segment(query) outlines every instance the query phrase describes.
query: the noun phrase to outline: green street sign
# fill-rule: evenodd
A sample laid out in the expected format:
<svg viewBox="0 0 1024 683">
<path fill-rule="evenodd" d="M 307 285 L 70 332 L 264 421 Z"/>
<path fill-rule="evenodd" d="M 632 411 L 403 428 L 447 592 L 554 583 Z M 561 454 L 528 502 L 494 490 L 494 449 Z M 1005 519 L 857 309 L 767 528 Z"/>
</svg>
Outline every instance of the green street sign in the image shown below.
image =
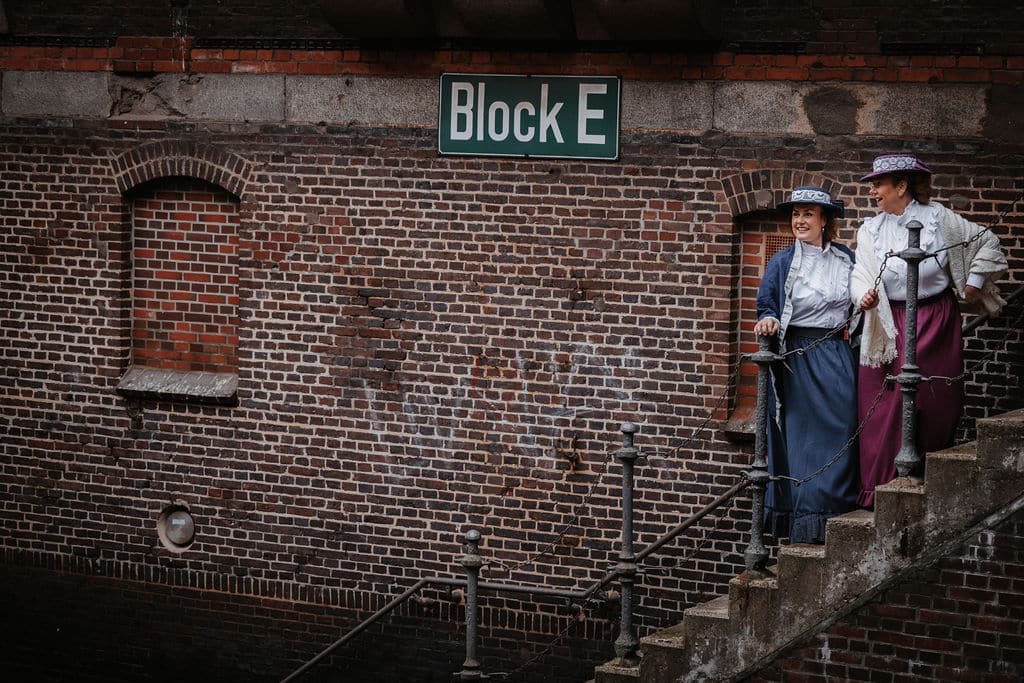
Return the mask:
<svg viewBox="0 0 1024 683">
<path fill-rule="evenodd" d="M 602 159 L 617 159 L 618 153 L 620 82 L 618 77 L 606 77 L 451 74 L 442 74 L 440 81 L 439 134 L 439 153 L 444 154 Z"/>
</svg>

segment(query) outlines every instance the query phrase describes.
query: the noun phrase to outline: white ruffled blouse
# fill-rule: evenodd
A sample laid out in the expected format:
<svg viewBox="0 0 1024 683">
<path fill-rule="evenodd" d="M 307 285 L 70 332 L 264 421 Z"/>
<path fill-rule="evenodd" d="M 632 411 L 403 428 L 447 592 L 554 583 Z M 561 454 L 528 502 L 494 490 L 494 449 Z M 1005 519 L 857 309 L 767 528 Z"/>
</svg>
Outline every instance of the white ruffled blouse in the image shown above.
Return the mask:
<svg viewBox="0 0 1024 683">
<path fill-rule="evenodd" d="M 844 323 L 848 317 L 849 301 L 849 284 L 852 265 L 848 259 L 842 258 L 826 245 L 824 250 L 797 240 L 792 268 L 797 270 L 790 298 L 794 309 L 788 325 L 799 327 L 834 328 Z"/>
</svg>

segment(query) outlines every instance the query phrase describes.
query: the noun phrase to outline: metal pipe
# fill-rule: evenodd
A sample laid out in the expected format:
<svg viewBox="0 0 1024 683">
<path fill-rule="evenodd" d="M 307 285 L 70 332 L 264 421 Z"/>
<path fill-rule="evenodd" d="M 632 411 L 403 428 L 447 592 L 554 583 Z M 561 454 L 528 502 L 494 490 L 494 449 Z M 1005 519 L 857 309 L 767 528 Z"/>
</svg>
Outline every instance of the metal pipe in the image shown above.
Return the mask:
<svg viewBox="0 0 1024 683">
<path fill-rule="evenodd" d="M 635 424 L 626 422 L 620 428 L 623 434 L 623 446 L 615 455 L 622 463 L 622 522 L 620 554 L 615 570 L 620 584 L 621 600 L 621 613 L 619 634 L 614 644 L 618 666 L 634 666 L 638 664 L 637 650 L 639 643 L 633 623 L 633 589 L 637 572 L 637 567 L 633 550 L 633 508 L 634 466 L 638 453 L 632 440 L 638 428 Z"/>
<path fill-rule="evenodd" d="M 916 445 L 916 422 L 915 417 L 917 388 L 922 379 L 917 362 L 917 319 L 919 280 L 919 264 L 928 255 L 920 247 L 920 233 L 923 227 L 919 221 L 913 220 L 907 223 L 908 235 L 908 248 L 895 254 L 907 262 L 907 269 L 904 350 L 904 361 L 901 374 L 894 379 L 900 384 L 902 393 L 902 428 L 901 447 L 895 459 L 895 464 L 899 476 L 906 477 L 917 471 L 922 461 Z"/>
<path fill-rule="evenodd" d="M 477 581 L 478 589 L 505 592 L 547 596 L 570 599 L 579 599 L 587 597 L 587 593 L 582 591 L 510 584 L 482 581 Z M 464 588 L 468 585 L 466 579 L 442 577 L 437 577 L 428 580 L 433 585 Z"/>
</svg>

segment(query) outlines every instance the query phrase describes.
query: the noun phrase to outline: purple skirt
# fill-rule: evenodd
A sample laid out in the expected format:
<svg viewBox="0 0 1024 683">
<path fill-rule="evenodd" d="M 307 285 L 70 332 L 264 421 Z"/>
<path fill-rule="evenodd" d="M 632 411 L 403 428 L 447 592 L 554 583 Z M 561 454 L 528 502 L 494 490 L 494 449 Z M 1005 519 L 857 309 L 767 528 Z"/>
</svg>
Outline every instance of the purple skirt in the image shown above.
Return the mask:
<svg viewBox="0 0 1024 683">
<path fill-rule="evenodd" d="M 902 392 L 895 382 L 883 389 L 885 375 L 899 375 L 904 361 L 905 319 L 905 302 L 890 302 L 897 333 L 898 357 L 887 365 L 876 368 L 860 366 L 858 372 L 858 419 L 862 423 L 880 391 L 882 395 L 859 437 L 861 490 L 857 502 L 862 507 L 873 507 L 876 486 L 890 482 L 897 476 L 894 461 L 901 447 L 902 427 Z M 917 323 L 918 333 L 917 364 L 923 377 L 935 376 L 956 377 L 963 372 L 961 320 L 958 302 L 950 289 L 942 294 L 919 301 Z M 950 383 L 940 379 L 919 384 L 916 402 L 916 443 L 922 460 L 926 453 L 941 450 L 951 445 L 960 419 L 963 403 L 963 386 L 961 381 Z"/>
</svg>

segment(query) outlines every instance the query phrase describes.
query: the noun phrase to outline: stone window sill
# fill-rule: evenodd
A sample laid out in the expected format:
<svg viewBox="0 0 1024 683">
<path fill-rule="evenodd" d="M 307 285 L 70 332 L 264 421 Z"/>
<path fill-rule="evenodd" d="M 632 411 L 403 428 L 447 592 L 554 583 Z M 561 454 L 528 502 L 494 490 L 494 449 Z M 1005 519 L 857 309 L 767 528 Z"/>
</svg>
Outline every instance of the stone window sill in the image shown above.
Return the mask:
<svg viewBox="0 0 1024 683">
<path fill-rule="evenodd" d="M 198 371 L 184 371 L 142 366 L 131 366 L 118 382 L 117 390 L 120 394 L 134 398 L 222 405 L 237 405 L 238 376 L 234 373 L 221 373 Z"/>
<path fill-rule="evenodd" d="M 756 411 L 755 407 L 749 406 L 742 406 L 735 409 L 729 418 L 723 430 L 726 439 L 735 443 L 753 443 L 755 438 L 756 418 Z"/>
</svg>

